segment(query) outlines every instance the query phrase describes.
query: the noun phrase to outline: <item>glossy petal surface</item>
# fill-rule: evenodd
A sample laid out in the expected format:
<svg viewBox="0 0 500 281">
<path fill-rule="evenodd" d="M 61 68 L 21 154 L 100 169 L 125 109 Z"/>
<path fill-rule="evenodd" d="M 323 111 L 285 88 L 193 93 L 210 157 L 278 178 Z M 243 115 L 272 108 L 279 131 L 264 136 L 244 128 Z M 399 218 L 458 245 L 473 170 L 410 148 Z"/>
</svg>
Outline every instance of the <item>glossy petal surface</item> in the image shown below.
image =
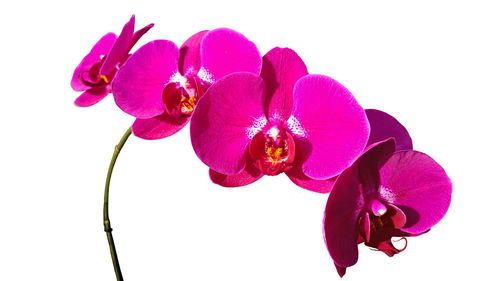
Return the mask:
<svg viewBox="0 0 500 281">
<path fill-rule="evenodd" d="M 112 88 L 116 104 L 125 112 L 133 116 L 144 119 L 153 117 L 161 114 L 165 111 L 162 99 L 162 93 L 165 86 L 177 71 L 178 63 L 178 50 L 176 46 L 173 42 L 165 40 L 155 40 L 143 46 L 134 53 L 120 69 L 113 81 Z"/>
<path fill-rule="evenodd" d="M 208 31 L 207 30 L 196 33 L 187 40 L 184 43 L 179 50 L 180 55 L 179 62 L 179 70 L 182 75 L 196 75 L 201 67 L 201 42 L 203 38 Z"/>
<path fill-rule="evenodd" d="M 358 260 L 357 237 L 357 228 L 358 219 L 364 204 L 362 193 L 359 187 L 360 183 L 357 181 L 358 166 L 355 164 L 343 172 L 338 178 L 328 199 L 325 211 L 324 224 L 324 237 L 328 250 L 336 265 L 340 267 L 348 267 L 354 265 Z"/>
<path fill-rule="evenodd" d="M 100 38 L 98 42 L 94 45 L 90 52 L 86 55 L 74 71 L 71 83 L 71 87 L 76 91 L 82 91 L 90 88 L 80 82 L 79 77 L 83 72 L 88 71 L 92 65 L 100 61 L 102 56 L 107 55 L 109 51 L 112 47 L 117 37 L 114 33 L 108 33 Z"/>
<path fill-rule="evenodd" d="M 207 80 L 217 81 L 228 74 L 236 72 L 249 72 L 257 75 L 261 72 L 262 60 L 260 54 L 255 44 L 247 39 L 245 36 L 233 30 L 225 28 L 220 28 L 208 32 L 202 40 L 201 51 L 201 64 L 208 75 Z"/>
<path fill-rule="evenodd" d="M 338 174 L 351 165 L 364 149 L 369 135 L 369 125 L 364 111 L 347 89 L 332 78 L 321 75 L 307 75 L 297 81 L 294 91 L 294 106 L 289 126 L 304 150 L 306 156 L 303 166 L 304 174 L 314 179 L 328 179 Z"/>
<path fill-rule="evenodd" d="M 135 16 L 133 15 L 129 21 L 124 26 L 122 30 L 115 43 L 111 49 L 108 55 L 104 61 L 100 71 L 100 75 L 106 75 L 110 74 L 121 61 L 124 56 L 128 53 L 129 47 L 131 44 L 134 33 Z"/>
<path fill-rule="evenodd" d="M 389 203 L 393 204 L 402 210 L 406 216 L 406 225 L 400 230 L 414 234 L 426 231 L 442 219 L 448 209 L 451 199 L 452 185 L 450 180 L 441 166 L 431 158 L 423 153 L 415 151 L 400 151 L 391 156 L 380 169 L 380 182 L 379 195 Z"/>
<path fill-rule="evenodd" d="M 259 77 L 250 73 L 234 73 L 225 77 L 210 87 L 204 97 L 200 100 L 192 117 L 191 126 L 191 138 L 193 147 L 198 157 L 207 165 L 214 170 L 222 174 L 233 175 L 240 173 L 245 167 L 247 147 L 253 137 L 266 122 L 264 111 L 265 87 L 264 81 Z"/>
<path fill-rule="evenodd" d="M 132 130 L 135 135 L 141 138 L 149 140 L 160 139 L 170 136 L 174 134 L 183 128 L 189 121 L 188 117 L 183 118 L 179 117 L 174 118 L 165 113 L 164 114 L 147 119 L 136 119 L 132 126 Z"/>
<path fill-rule="evenodd" d="M 267 116 L 269 120 L 273 120 L 286 121 L 289 117 L 292 111 L 293 103 L 293 92 L 294 86 L 298 79 L 308 74 L 306 66 L 299 56 L 292 50 L 288 48 L 282 48 L 276 47 L 268 52 L 263 58 L 261 77 L 265 80 L 267 92 L 266 107 Z"/>
<path fill-rule="evenodd" d="M 412 144 L 412 140 L 408 132 L 404 126 L 397 120 L 392 116 L 382 111 L 374 109 L 367 109 L 365 111 L 370 124 L 370 134 L 367 146 L 376 142 L 382 141 L 386 139 L 391 137 L 396 140 L 396 150 L 410 150 L 413 148 Z"/>
</svg>

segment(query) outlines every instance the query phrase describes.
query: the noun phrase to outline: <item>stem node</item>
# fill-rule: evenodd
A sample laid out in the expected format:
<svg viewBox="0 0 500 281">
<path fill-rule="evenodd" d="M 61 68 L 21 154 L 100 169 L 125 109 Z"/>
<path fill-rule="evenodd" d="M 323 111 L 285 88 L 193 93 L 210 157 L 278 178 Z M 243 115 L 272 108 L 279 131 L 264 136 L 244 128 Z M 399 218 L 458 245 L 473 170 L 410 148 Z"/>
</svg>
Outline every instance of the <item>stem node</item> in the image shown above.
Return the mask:
<svg viewBox="0 0 500 281">
<path fill-rule="evenodd" d="M 103 216 L 104 230 L 106 233 L 107 238 L 114 269 L 117 281 L 123 281 L 123 279 L 120 267 L 112 233 L 111 223 L 109 217 L 108 204 L 109 206 L 109 189 L 110 185 L 111 177 L 115 163 L 121 150 L 128 138 L 131 134 L 131 128 L 129 128 L 122 137 L 119 143 L 115 146 L 114 151 L 108 170 L 105 187 L 104 201 L 103 212 Z"/>
</svg>

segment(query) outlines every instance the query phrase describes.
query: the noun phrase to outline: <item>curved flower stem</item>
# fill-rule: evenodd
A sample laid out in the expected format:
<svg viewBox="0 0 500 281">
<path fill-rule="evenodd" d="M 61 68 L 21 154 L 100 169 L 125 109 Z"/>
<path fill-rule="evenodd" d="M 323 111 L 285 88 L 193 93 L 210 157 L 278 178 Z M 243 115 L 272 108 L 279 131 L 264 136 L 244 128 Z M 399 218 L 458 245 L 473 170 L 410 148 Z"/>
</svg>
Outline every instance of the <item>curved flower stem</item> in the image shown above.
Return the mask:
<svg viewBox="0 0 500 281">
<path fill-rule="evenodd" d="M 118 144 L 115 148 L 108 170 L 105 187 L 104 199 L 103 216 L 104 230 L 107 236 L 111 256 L 116 277 L 117 281 L 123 281 L 123 279 L 119 264 L 118 258 L 112 234 L 112 230 L 108 210 L 109 192 L 109 188 L 112 174 L 115 163 L 122 148 L 131 134 L 131 128 L 129 128 L 122 137 Z"/>
</svg>

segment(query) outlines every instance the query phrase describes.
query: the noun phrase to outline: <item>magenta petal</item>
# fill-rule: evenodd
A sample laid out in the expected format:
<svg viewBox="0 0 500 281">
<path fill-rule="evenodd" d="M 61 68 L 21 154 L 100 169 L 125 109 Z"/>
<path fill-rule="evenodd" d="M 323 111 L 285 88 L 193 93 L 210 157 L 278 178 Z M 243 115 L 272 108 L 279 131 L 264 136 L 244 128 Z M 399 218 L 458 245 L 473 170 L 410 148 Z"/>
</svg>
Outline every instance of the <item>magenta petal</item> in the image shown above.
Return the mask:
<svg viewBox="0 0 500 281">
<path fill-rule="evenodd" d="M 355 165 L 345 170 L 338 178 L 328 199 L 325 210 L 324 225 L 324 237 L 328 250 L 336 265 L 343 267 L 348 267 L 353 265 L 357 262 L 358 258 L 357 240 L 358 234 L 357 226 L 359 217 L 361 213 L 364 201 L 357 179 L 358 167 Z"/>
<path fill-rule="evenodd" d="M 406 244 L 405 247 L 402 249 L 398 249 L 393 245 L 391 240 L 381 241 L 377 246 L 377 250 L 380 251 L 384 252 L 387 256 L 391 257 L 403 251 L 406 247 Z"/>
<path fill-rule="evenodd" d="M 326 180 L 315 180 L 305 175 L 302 171 L 301 166 L 295 166 L 290 170 L 285 173 L 290 179 L 294 183 L 300 187 L 314 192 L 323 193 L 329 193 L 331 190 L 337 178 L 338 177 L 334 177 Z"/>
<path fill-rule="evenodd" d="M 380 216 L 384 215 L 387 211 L 387 207 L 381 202 L 379 200 L 373 199 L 370 203 L 370 209 L 375 216 Z"/>
<path fill-rule="evenodd" d="M 291 131 L 297 136 L 298 142 L 305 151 L 306 159 L 303 165 L 304 174 L 314 179 L 328 179 L 338 174 L 351 165 L 364 149 L 369 135 L 369 125 L 364 111 L 349 91 L 343 86 L 332 78 L 321 75 L 306 75 L 296 82 L 294 92 L 294 105 L 292 116 L 288 122 Z"/>
<path fill-rule="evenodd" d="M 391 215 L 391 219 L 395 228 L 397 229 L 401 229 L 406 223 L 407 219 L 406 220 L 406 216 L 402 210 L 396 206 L 391 204 L 388 204 L 388 206 L 392 209 L 393 215 Z"/>
<path fill-rule="evenodd" d="M 324 180 L 316 180 L 309 177 L 304 174 L 302 170 L 302 166 L 304 159 L 304 154 L 300 147 L 295 146 L 295 161 L 291 169 L 285 172 L 292 182 L 299 186 L 303 188 L 314 192 L 323 193 L 329 193 L 333 187 L 337 177 L 332 178 Z"/>
<path fill-rule="evenodd" d="M 238 187 L 248 185 L 260 179 L 264 175 L 256 167 L 254 172 L 249 171 L 245 169 L 238 174 L 234 175 L 227 175 L 219 173 L 211 169 L 209 171 L 209 175 L 212 182 L 221 186 L 226 187 Z"/>
<path fill-rule="evenodd" d="M 162 99 L 162 93 L 165 86 L 173 76 L 177 73 L 178 57 L 178 51 L 177 47 L 173 42 L 166 40 L 155 40 L 144 45 L 131 55 L 125 64 L 120 68 L 112 82 L 112 89 L 116 104 L 125 112 L 136 117 L 144 119 L 153 117 L 162 114 L 165 110 Z"/>
<path fill-rule="evenodd" d="M 366 198 L 368 198 L 371 200 L 376 200 L 377 191 L 380 185 L 379 172 L 378 170 L 379 168 L 395 150 L 395 142 L 394 138 L 390 138 L 383 141 L 373 144 L 366 148 L 365 152 L 359 158 L 356 162 L 362 172 L 359 175 L 358 181 L 362 183 L 363 192 Z"/>
<path fill-rule="evenodd" d="M 276 47 L 270 51 L 263 57 L 261 77 L 265 80 L 267 92 L 266 105 L 267 116 L 269 120 L 276 119 L 282 121 L 286 121 L 289 117 L 292 111 L 293 103 L 293 89 L 297 80 L 308 74 L 306 66 L 299 56 L 292 50 L 288 48 L 282 48 Z"/>
<path fill-rule="evenodd" d="M 266 123 L 264 111 L 265 87 L 264 81 L 259 77 L 250 73 L 235 73 L 229 75 L 212 85 L 200 100 L 193 114 L 191 124 L 191 139 L 193 147 L 198 157 L 207 165 L 214 170 L 222 174 L 233 175 L 240 173 L 244 169 L 247 148 L 252 138 Z"/>
<path fill-rule="evenodd" d="M 103 99 L 108 95 L 109 91 L 109 85 L 105 85 L 103 86 L 91 88 L 82 93 L 75 101 L 75 105 L 82 107 L 88 107 L 93 105 L 97 103 Z"/>
<path fill-rule="evenodd" d="M 369 121 L 370 125 L 370 134 L 367 146 L 376 142 L 382 141 L 386 139 L 391 137 L 395 138 L 396 142 L 396 150 L 410 150 L 413 148 L 412 144 L 412 140 L 408 132 L 404 126 L 400 123 L 392 116 L 382 111 L 377 110 L 373 109 L 366 109 L 365 112 Z"/>
<path fill-rule="evenodd" d="M 362 222 L 362 231 L 364 236 L 365 242 L 370 242 L 371 232 L 370 216 L 368 212 L 365 212 L 364 215 L 361 216 Z"/>
<path fill-rule="evenodd" d="M 337 272 L 341 278 L 345 275 L 346 271 L 346 268 L 345 267 L 341 267 L 336 264 L 335 265 Z"/>
<path fill-rule="evenodd" d="M 208 77 L 204 77 L 205 80 L 217 81 L 226 75 L 235 72 L 249 72 L 258 75 L 261 70 L 262 60 L 259 51 L 254 43 L 250 41 L 242 34 L 230 29 L 224 28 L 220 28 L 207 32 L 202 41 L 201 48 L 201 65 L 205 70 Z"/>
<path fill-rule="evenodd" d="M 441 166 L 426 154 L 415 151 L 400 151 L 391 156 L 380 169 L 380 181 L 379 196 L 384 199 L 389 203 L 394 204 L 402 210 L 406 216 L 407 221 L 405 225 L 401 230 L 413 234 L 424 232 L 440 221 L 447 212 L 451 199 L 452 185 L 450 180 Z"/>
<path fill-rule="evenodd" d="M 201 42 L 208 30 L 204 30 L 193 35 L 187 40 L 184 43 L 179 50 L 180 55 L 179 60 L 179 69 L 182 75 L 197 75 L 199 70 L 201 66 Z"/>
<path fill-rule="evenodd" d="M 165 113 L 163 114 L 152 118 L 146 119 L 136 119 L 132 126 L 132 130 L 135 135 L 141 138 L 149 140 L 161 139 L 170 136 L 174 134 L 184 127 L 189 121 L 189 117 L 172 117 Z"/>
<path fill-rule="evenodd" d="M 121 61 L 124 56 L 128 53 L 129 47 L 133 37 L 134 32 L 135 16 L 133 15 L 129 21 L 124 26 L 121 32 L 110 51 L 105 60 L 100 70 L 100 75 L 107 75 L 111 73 Z"/>
<path fill-rule="evenodd" d="M 256 181 L 262 177 L 263 173 L 258 169 L 256 165 L 254 165 L 253 160 L 247 155 L 247 161 L 246 166 L 244 170 L 238 174 L 234 175 L 228 175 L 222 174 L 217 172 L 212 169 L 209 170 L 209 174 L 211 179 L 213 183 L 220 185 L 224 187 L 238 187 L 247 185 L 252 183 Z"/>
<path fill-rule="evenodd" d="M 144 34 L 155 25 L 152 23 L 135 32 L 134 33 L 132 39 L 128 48 L 126 52 L 125 51 L 125 56 L 128 55 L 128 54 L 133 47 Z M 123 62 L 123 57 L 122 60 Z"/>
<path fill-rule="evenodd" d="M 101 56 L 107 55 L 109 51 L 112 47 L 116 39 L 117 38 L 115 34 L 110 32 L 100 38 L 98 42 L 94 45 L 89 54 L 87 54 L 76 68 L 73 74 L 71 83 L 71 87 L 76 91 L 81 91 L 85 90 L 90 87 L 81 83 L 79 78 L 82 73 L 86 71 L 89 71 L 93 64 L 97 63 L 101 61 Z"/>
</svg>

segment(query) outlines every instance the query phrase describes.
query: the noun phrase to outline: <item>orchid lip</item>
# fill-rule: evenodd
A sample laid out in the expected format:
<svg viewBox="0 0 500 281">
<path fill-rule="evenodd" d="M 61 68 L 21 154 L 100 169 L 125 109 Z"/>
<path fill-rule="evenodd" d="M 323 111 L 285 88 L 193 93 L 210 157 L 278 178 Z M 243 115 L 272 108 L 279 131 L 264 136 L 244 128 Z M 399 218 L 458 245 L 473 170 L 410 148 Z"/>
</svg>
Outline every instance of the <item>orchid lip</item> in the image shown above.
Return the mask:
<svg viewBox="0 0 500 281">
<path fill-rule="evenodd" d="M 261 171 L 263 173 L 267 175 L 276 175 L 289 170 L 292 168 L 292 164 L 295 158 L 295 143 L 292 136 L 287 131 L 283 130 L 276 126 L 273 126 L 265 131 L 261 131 L 254 136 L 250 144 L 250 156 Z"/>
<path fill-rule="evenodd" d="M 199 99 L 205 92 L 208 86 L 196 77 L 188 76 L 183 76 L 178 73 L 171 78 L 170 82 L 166 84 L 162 94 L 163 103 L 168 114 L 174 117 L 188 117 L 192 115 Z"/>
<path fill-rule="evenodd" d="M 358 229 L 361 240 L 358 240 L 369 247 L 373 248 L 373 250 L 381 251 L 391 256 L 400 252 L 406 248 L 407 242 L 404 237 L 400 239 L 405 240 L 405 246 L 401 249 L 397 249 L 393 244 L 391 239 L 398 234 L 404 235 L 404 232 L 398 232 L 401 227 L 403 227 L 406 221 L 406 217 L 401 209 L 391 204 L 386 204 L 376 199 L 373 199 L 368 202 L 369 209 L 360 214 L 358 220 Z"/>
<path fill-rule="evenodd" d="M 100 55 L 100 61 L 95 63 L 87 70 L 82 72 L 79 76 L 79 80 L 85 85 L 92 88 L 100 86 L 109 85 L 111 81 L 115 75 L 117 71 L 117 69 L 106 75 L 99 74 L 99 72 L 105 59 L 106 59 L 106 55 Z"/>
</svg>

